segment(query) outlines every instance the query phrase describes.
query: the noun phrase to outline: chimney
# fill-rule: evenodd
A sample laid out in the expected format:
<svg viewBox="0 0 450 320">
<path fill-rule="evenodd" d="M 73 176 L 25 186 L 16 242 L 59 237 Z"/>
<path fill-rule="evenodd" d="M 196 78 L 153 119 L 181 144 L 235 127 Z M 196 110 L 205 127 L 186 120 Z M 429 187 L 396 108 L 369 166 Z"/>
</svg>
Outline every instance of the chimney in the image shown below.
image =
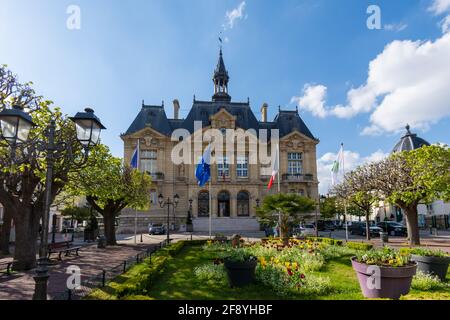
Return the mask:
<svg viewBox="0 0 450 320">
<path fill-rule="evenodd" d="M 174 101 L 173 99 L 174 115 L 174 119 L 179 119 L 179 113 L 180 107 L 179 102 L 176 98 Z"/>
<path fill-rule="evenodd" d="M 262 122 L 267 122 L 267 118 L 268 104 L 266 103 L 264 103 L 261 108 L 262 120 Z"/>
</svg>

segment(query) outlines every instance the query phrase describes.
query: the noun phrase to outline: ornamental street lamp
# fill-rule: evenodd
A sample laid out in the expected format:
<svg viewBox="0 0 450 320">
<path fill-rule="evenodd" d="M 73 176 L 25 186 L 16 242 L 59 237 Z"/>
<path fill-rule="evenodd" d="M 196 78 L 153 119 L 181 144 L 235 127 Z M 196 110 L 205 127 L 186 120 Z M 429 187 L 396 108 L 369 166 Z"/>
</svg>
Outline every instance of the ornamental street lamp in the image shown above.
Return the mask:
<svg viewBox="0 0 450 320">
<path fill-rule="evenodd" d="M 0 112 L 0 121 L 1 137 L 10 145 L 11 149 L 11 154 L 14 160 L 16 146 L 26 142 L 31 129 L 34 125 L 31 116 L 23 111 L 20 106 L 13 106 L 13 109 L 5 109 Z"/>
<path fill-rule="evenodd" d="M 52 118 L 45 134 L 46 139 L 33 141 L 32 147 L 39 151 L 44 151 L 46 154 L 46 175 L 44 201 L 44 212 L 42 218 L 42 231 L 38 263 L 36 268 L 34 300 L 47 300 L 48 265 L 47 267 L 49 218 L 51 202 L 51 191 L 53 175 L 53 168 L 55 159 L 62 158 L 67 150 L 71 148 L 70 144 L 63 141 L 55 144 L 56 125 L 56 121 Z M 34 125 L 30 116 L 19 107 L 13 107 L 13 109 L 4 109 L 0 114 L 1 138 L 7 141 L 11 148 L 11 157 L 15 163 L 15 150 L 17 145 L 27 142 L 30 131 Z M 87 108 L 84 112 L 77 113 L 74 117 L 70 118 L 76 125 L 77 140 L 82 144 L 84 150 L 83 157 L 79 163 L 74 157 L 73 152 L 69 152 L 71 161 L 78 166 L 84 165 L 87 161 L 89 149 L 97 144 L 99 140 L 101 130 L 106 129 L 95 115 L 92 109 Z"/>
<path fill-rule="evenodd" d="M 163 208 L 167 205 L 167 244 L 171 243 L 170 242 L 170 206 L 174 206 L 173 207 L 174 210 L 178 205 L 180 197 L 176 193 L 173 200 L 173 202 L 168 196 L 167 200 L 164 200 L 163 194 L 159 194 L 158 198 L 158 202 L 159 202 L 161 208 Z"/>
</svg>

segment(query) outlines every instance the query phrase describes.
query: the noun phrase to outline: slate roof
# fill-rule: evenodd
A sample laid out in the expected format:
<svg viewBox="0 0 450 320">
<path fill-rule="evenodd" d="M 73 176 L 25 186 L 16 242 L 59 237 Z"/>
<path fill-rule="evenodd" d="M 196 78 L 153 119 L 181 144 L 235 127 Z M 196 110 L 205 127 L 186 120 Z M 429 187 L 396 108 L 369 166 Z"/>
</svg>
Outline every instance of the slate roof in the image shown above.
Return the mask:
<svg viewBox="0 0 450 320">
<path fill-rule="evenodd" d="M 194 121 L 201 121 L 203 127 L 207 127 L 211 125 L 210 118 L 224 108 L 227 112 L 236 117 L 236 126 L 245 130 L 252 129 L 258 131 L 260 129 L 269 129 L 268 139 L 270 136 L 270 129 L 280 129 L 280 139 L 296 130 L 308 137 L 317 141 L 299 115 L 298 110 L 294 111 L 279 111 L 273 122 L 259 122 L 251 109 L 249 101 L 245 103 L 239 102 L 231 102 L 231 97 L 226 93 L 216 93 L 212 98 L 212 101 L 198 101 L 194 99 L 192 107 L 186 119 L 168 119 L 164 109 L 164 103 L 160 106 L 142 104 L 141 110 L 124 135 L 125 136 L 139 131 L 149 126 L 163 135 L 170 136 L 174 130 L 182 128 L 187 130 L 192 134 L 194 131 Z M 228 82 L 229 78 L 223 59 L 222 50 L 220 50 L 219 60 L 214 72 L 214 77 Z"/>
<path fill-rule="evenodd" d="M 168 119 L 163 106 L 143 105 L 141 110 L 124 135 L 128 135 L 139 131 L 147 127 L 150 127 L 166 136 L 170 136 L 174 130 L 182 128 L 187 130 L 192 134 L 194 131 L 194 121 L 201 121 L 203 127 L 211 126 L 210 117 L 224 108 L 227 112 L 236 117 L 236 126 L 245 130 L 250 129 L 266 129 L 270 131 L 272 129 L 280 129 L 280 139 L 296 130 L 308 137 L 312 139 L 317 140 L 313 135 L 299 115 L 297 111 L 284 111 L 280 110 L 275 118 L 273 122 L 262 122 L 258 121 L 250 107 L 250 103 L 215 101 L 194 101 L 190 111 L 185 119 Z"/>
<path fill-rule="evenodd" d="M 392 152 L 393 153 L 404 151 L 409 151 L 414 150 L 420 148 L 424 146 L 430 146 L 430 143 L 423 139 L 419 137 L 415 134 L 411 133 L 409 124 L 406 127 L 407 132 L 405 134 L 395 146 Z"/>
</svg>

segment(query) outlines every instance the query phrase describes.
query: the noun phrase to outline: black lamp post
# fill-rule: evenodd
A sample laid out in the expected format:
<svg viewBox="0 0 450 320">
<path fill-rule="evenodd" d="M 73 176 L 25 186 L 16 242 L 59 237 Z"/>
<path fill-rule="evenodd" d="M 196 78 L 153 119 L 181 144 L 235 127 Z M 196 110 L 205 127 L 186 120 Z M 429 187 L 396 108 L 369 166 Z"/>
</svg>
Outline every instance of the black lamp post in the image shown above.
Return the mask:
<svg viewBox="0 0 450 320">
<path fill-rule="evenodd" d="M 51 202 L 51 191 L 53 175 L 53 168 L 55 159 L 61 158 L 64 152 L 71 147 L 69 143 L 63 142 L 55 143 L 56 121 L 52 118 L 46 132 L 46 139 L 33 141 L 32 147 L 38 150 L 46 152 L 46 176 L 44 200 L 44 213 L 42 217 L 42 231 L 38 263 L 36 268 L 34 300 L 47 300 L 48 267 L 47 265 L 49 217 Z M 17 146 L 28 141 L 28 136 L 31 129 L 34 125 L 29 114 L 25 113 L 20 107 L 14 107 L 11 109 L 4 109 L 0 114 L 0 125 L 2 132 L 1 137 L 7 141 L 11 148 L 11 154 L 14 164 L 15 160 L 15 151 Z M 98 143 L 101 129 L 106 129 L 95 115 L 92 109 L 87 108 L 84 112 L 80 112 L 70 119 L 75 123 L 77 140 L 80 142 L 84 149 L 83 158 L 80 163 L 74 157 L 72 151 L 71 161 L 80 166 L 84 165 L 87 160 L 89 149 Z"/>
<path fill-rule="evenodd" d="M 164 198 L 162 194 L 159 194 L 158 199 L 161 208 L 163 208 L 167 205 L 167 244 L 171 243 L 170 242 L 170 206 L 173 206 L 174 210 L 178 205 L 180 199 L 178 195 L 179 194 L 175 194 L 173 201 L 168 197 L 165 201 Z"/>
</svg>

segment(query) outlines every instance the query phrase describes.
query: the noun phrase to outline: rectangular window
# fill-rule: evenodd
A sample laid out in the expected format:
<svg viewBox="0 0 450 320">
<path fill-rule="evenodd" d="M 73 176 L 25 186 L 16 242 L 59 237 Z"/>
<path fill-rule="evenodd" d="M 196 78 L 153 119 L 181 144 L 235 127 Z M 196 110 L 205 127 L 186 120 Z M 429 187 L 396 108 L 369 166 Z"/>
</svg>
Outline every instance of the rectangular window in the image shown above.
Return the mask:
<svg viewBox="0 0 450 320">
<path fill-rule="evenodd" d="M 217 166 L 218 174 L 218 178 L 228 178 L 230 175 L 230 168 L 229 164 L 228 159 L 227 157 L 218 157 L 217 160 Z"/>
<path fill-rule="evenodd" d="M 291 175 L 298 175 L 303 173 L 303 166 L 302 153 L 288 153 L 288 174 Z"/>
<path fill-rule="evenodd" d="M 141 171 L 149 173 L 149 174 L 153 174 L 157 173 L 157 151 L 146 150 L 142 150 L 140 154 L 140 169 Z"/>
<path fill-rule="evenodd" d="M 237 160 L 237 167 L 236 165 L 237 171 L 237 177 L 242 178 L 248 178 L 248 157 L 244 156 L 246 157 L 238 157 Z"/>
</svg>

